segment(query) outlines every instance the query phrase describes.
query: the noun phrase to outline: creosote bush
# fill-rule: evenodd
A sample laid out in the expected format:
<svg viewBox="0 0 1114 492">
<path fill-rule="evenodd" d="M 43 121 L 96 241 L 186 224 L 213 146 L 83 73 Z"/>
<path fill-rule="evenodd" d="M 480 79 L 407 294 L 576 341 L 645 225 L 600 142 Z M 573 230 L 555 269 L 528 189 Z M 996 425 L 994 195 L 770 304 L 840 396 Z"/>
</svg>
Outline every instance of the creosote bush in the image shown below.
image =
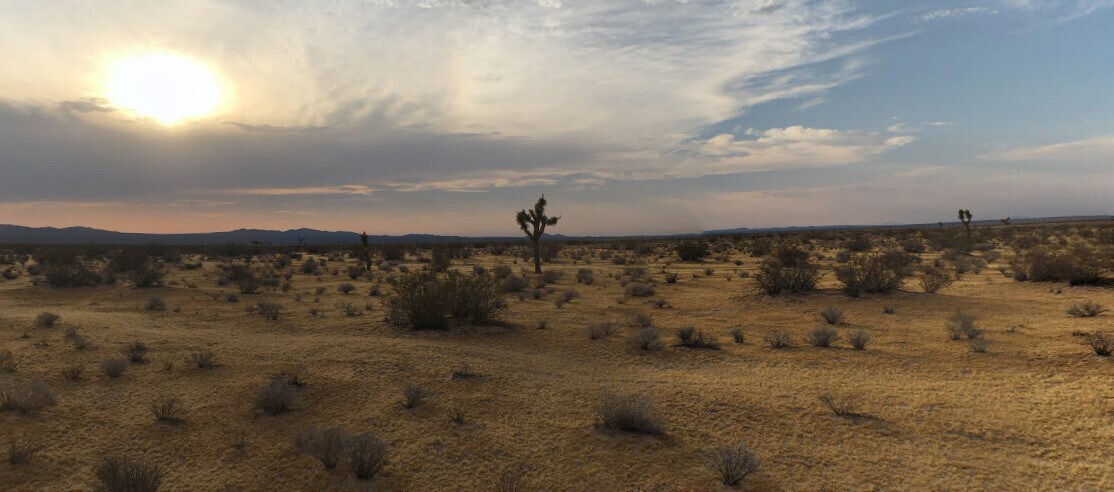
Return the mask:
<svg viewBox="0 0 1114 492">
<path fill-rule="evenodd" d="M 656 292 L 655 286 L 647 283 L 636 283 L 638 282 L 628 284 L 625 290 L 625 295 L 633 297 L 648 297 L 653 296 Z"/>
<path fill-rule="evenodd" d="M 826 348 L 828 347 L 839 338 L 837 330 L 829 326 L 821 326 L 813 329 L 808 335 L 807 340 L 813 347 Z"/>
<path fill-rule="evenodd" d="M 793 293 L 810 292 L 816 289 L 822 274 L 818 265 L 809 261 L 807 252 L 792 246 L 787 246 L 779 249 L 774 257 L 765 260 L 759 270 L 754 276 L 759 288 L 768 295 L 776 295 L 785 292 Z"/>
<path fill-rule="evenodd" d="M 947 271 L 936 266 L 928 265 L 923 268 L 920 282 L 924 292 L 931 294 L 935 293 L 940 289 L 949 286 L 954 280 L 952 275 Z"/>
<path fill-rule="evenodd" d="M 289 411 L 295 396 L 294 388 L 279 379 L 272 379 L 268 384 L 257 390 L 252 399 L 253 407 L 258 411 L 272 415 L 277 415 Z"/>
<path fill-rule="evenodd" d="M 362 433 L 355 436 L 350 440 L 348 452 L 350 468 L 357 478 L 365 480 L 373 478 L 387 462 L 388 450 L 387 444 L 377 437 L 369 433 Z"/>
<path fill-rule="evenodd" d="M 703 348 L 716 350 L 720 350 L 720 343 L 715 337 L 693 327 L 683 327 L 677 330 L 676 335 L 679 346 L 694 348 Z"/>
<path fill-rule="evenodd" d="M 54 326 L 60 320 L 61 316 L 51 312 L 42 312 L 36 316 L 36 324 L 43 327 L 50 328 Z"/>
<path fill-rule="evenodd" d="M 318 427 L 314 426 L 306 429 L 292 436 L 292 442 L 297 449 L 318 459 L 326 469 L 335 469 L 349 447 L 351 436 L 347 430 L 339 427 Z"/>
<path fill-rule="evenodd" d="M 836 277 L 844 286 L 843 291 L 853 297 L 857 297 L 864 293 L 887 293 L 901 288 L 908 273 L 908 265 L 913 261 L 905 253 L 893 251 L 884 253 L 872 254 L 856 258 L 836 269 Z"/>
<path fill-rule="evenodd" d="M 743 329 L 740 327 L 732 327 L 729 333 L 736 344 L 744 344 L 745 340 L 745 335 Z"/>
<path fill-rule="evenodd" d="M 268 320 L 277 320 L 281 312 L 282 308 L 281 304 L 268 301 L 259 301 L 257 304 L 258 313 Z"/>
<path fill-rule="evenodd" d="M 128 361 L 120 358 L 109 358 L 102 361 L 100 366 L 102 373 L 111 378 L 117 378 L 122 375 L 128 366 Z"/>
<path fill-rule="evenodd" d="M 640 395 L 619 395 L 604 391 L 596 408 L 597 415 L 603 428 L 628 432 L 652 435 L 658 435 L 665 432 L 659 417 L 652 411 L 652 401 L 647 397 Z"/>
<path fill-rule="evenodd" d="M 649 351 L 660 350 L 663 346 L 660 331 L 652 326 L 647 326 L 634 333 L 629 339 L 629 343 L 636 349 Z"/>
<path fill-rule="evenodd" d="M 756 455 L 742 443 L 731 446 L 720 446 L 707 451 L 706 457 L 710 465 L 720 476 L 723 485 L 733 486 L 737 485 L 749 475 L 758 470 L 760 466 L 760 462 Z"/>
<path fill-rule="evenodd" d="M 166 311 L 166 304 L 164 300 L 159 296 L 152 296 L 148 298 L 145 307 L 146 311 Z"/>
<path fill-rule="evenodd" d="M 486 273 L 463 274 L 454 270 L 441 274 L 430 271 L 421 271 L 400 276 L 396 281 L 394 292 L 387 297 L 388 320 L 395 324 L 418 330 L 429 329 L 447 329 L 454 323 L 468 323 L 480 325 L 494 321 L 496 315 L 507 306 L 502 294 L 505 290 L 496 278 Z"/>
<path fill-rule="evenodd" d="M 144 342 L 136 341 L 125 346 L 123 352 L 128 358 L 130 362 L 136 364 L 145 362 L 148 349 Z"/>
<path fill-rule="evenodd" d="M 99 490 L 107 492 L 153 492 L 158 490 L 162 483 L 163 473 L 156 465 L 145 460 L 134 459 L 119 455 L 110 455 L 101 459 L 93 473 L 100 483 Z"/>
<path fill-rule="evenodd" d="M 611 336 L 618 331 L 619 327 L 617 323 L 610 321 L 606 321 L 604 322 L 590 323 L 587 330 L 590 340 L 597 340 Z"/>
<path fill-rule="evenodd" d="M 763 338 L 766 343 L 773 349 L 782 349 L 791 347 L 791 339 L 790 334 L 783 330 L 775 329 L 767 333 Z"/>
<path fill-rule="evenodd" d="M 188 361 L 198 369 L 209 369 L 217 366 L 216 356 L 212 352 L 206 351 L 200 351 L 196 352 L 192 352 L 188 357 Z"/>
</svg>

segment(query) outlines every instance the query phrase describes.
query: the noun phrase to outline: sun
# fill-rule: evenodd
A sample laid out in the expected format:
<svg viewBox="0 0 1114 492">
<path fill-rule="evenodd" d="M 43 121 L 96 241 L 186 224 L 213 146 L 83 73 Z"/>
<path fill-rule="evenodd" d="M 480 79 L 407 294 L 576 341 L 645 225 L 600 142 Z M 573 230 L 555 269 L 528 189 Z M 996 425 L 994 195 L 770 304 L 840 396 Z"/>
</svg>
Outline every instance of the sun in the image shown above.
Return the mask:
<svg viewBox="0 0 1114 492">
<path fill-rule="evenodd" d="M 113 106 L 131 112 L 138 116 L 150 118 L 164 125 L 171 126 L 193 119 L 201 118 L 214 112 L 222 102 L 223 92 L 217 76 L 204 64 L 178 54 L 167 52 L 158 52 L 121 57 L 111 64 L 108 72 L 106 97 Z"/>
</svg>

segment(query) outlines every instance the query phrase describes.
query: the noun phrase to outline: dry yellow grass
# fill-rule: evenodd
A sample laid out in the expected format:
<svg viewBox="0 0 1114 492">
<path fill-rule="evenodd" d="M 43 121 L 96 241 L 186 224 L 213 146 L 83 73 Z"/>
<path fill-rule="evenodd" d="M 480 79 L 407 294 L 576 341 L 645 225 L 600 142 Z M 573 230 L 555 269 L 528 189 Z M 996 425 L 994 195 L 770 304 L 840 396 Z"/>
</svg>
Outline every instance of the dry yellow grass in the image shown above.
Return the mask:
<svg viewBox="0 0 1114 492">
<path fill-rule="evenodd" d="M 531 490 L 719 490 L 724 488 L 701 454 L 705 449 L 741 441 L 758 454 L 763 466 L 742 485 L 752 490 L 1052 490 L 1114 490 L 1114 360 L 1094 356 L 1071 332 L 1114 329 L 1113 314 L 1084 319 L 1068 317 L 1063 310 L 1084 298 L 1114 306 L 1110 288 L 1063 286 L 1059 295 L 1046 284 L 1017 283 L 988 268 L 930 296 L 908 281 L 910 291 L 852 299 L 839 293 L 829 272 L 822 293 L 768 297 L 754 294 L 754 280 L 723 275 L 757 268 L 758 259 L 737 255 L 744 263 L 671 264 L 668 269 L 680 273 L 678 284 L 663 283 L 659 263 L 645 264 L 670 308 L 653 308 L 651 298 L 623 298 L 616 265 L 560 262 L 547 268 L 564 271 L 557 291 L 575 287 L 582 295 L 558 310 L 552 299 L 519 301 L 511 295 L 503 318 L 518 328 L 464 327 L 445 332 L 412 332 L 383 323 L 384 308 L 362 279 L 352 295 L 336 292 L 346 276 L 294 276 L 292 291 L 240 296 L 240 304 L 223 300 L 234 288 L 216 286 L 214 262 L 197 271 L 171 271 L 168 280 L 188 279 L 196 288 L 174 285 L 152 290 L 112 287 L 57 289 L 30 286 L 27 277 L 0 283 L 0 349 L 10 349 L 21 360 L 16 373 L 0 374 L 0 382 L 41 378 L 52 386 L 58 403 L 35 415 L 0 412 L 0 429 L 45 439 L 49 446 L 25 465 L 0 464 L 0 488 L 11 490 L 88 490 L 95 485 L 92 470 L 100 456 L 117 451 L 148 458 L 165 470 L 165 490 L 340 490 L 366 487 L 342 465 L 332 471 L 293 449 L 289 436 L 311 425 L 344 427 L 354 433 L 370 431 L 390 444 L 389 463 L 370 485 L 385 490 L 492 490 L 503 472 L 524 464 Z M 640 436 L 596 429 L 593 409 L 602 390 L 650 395 L 665 425 L 665 436 Z M 250 396 L 276 372 L 304 365 L 308 385 L 297 390 L 293 411 L 277 416 L 254 414 Z M 666 349 L 642 353 L 627 346 L 628 327 L 608 339 L 589 341 L 586 326 L 609 319 L 623 323 L 635 312 L 649 313 L 666 338 Z M 966 343 L 948 341 L 943 323 L 959 307 L 977 316 L 991 344 L 987 354 L 970 353 Z M 807 331 L 823 323 L 818 313 L 830 304 L 844 310 L 843 340 L 826 350 L 805 344 Z M 97 366 L 135 340 L 146 342 L 149 362 L 131 366 L 118 380 L 104 377 Z M 673 347 L 673 330 L 691 325 L 720 337 L 723 351 Z M 817 398 L 823 393 L 858 396 L 864 419 L 834 417 Z M 149 406 L 163 397 L 179 397 L 186 410 L 183 424 L 156 423 Z M 431 388 L 433 396 L 412 411 L 402 408 L 402 388 L 409 383 Z M 793 334 L 795 349 L 771 350 L 761 342 L 762 334 L 777 327 Z M 259 300 L 279 301 L 285 308 L 277 322 L 244 311 Z M 873 340 L 866 351 L 850 350 L 845 336 L 857 327 L 870 330 Z M 186 358 L 195 351 L 213 351 L 221 365 L 208 370 L 191 367 Z M 89 339 L 91 347 L 78 351 L 63 335 L 72 326 Z M 55 328 L 34 327 L 34 317 L 44 310 L 62 315 Z M 508 257 L 480 256 L 455 265 L 512 265 Z M 339 302 L 372 305 L 361 317 L 343 316 Z M 576 268 L 595 269 L 596 285 L 575 284 Z M 86 369 L 81 381 L 65 380 L 61 370 L 77 363 Z M 143 309 L 150 295 L 163 296 L 169 309 L 155 312 Z M 453 380 L 452 371 L 466 364 L 483 378 Z M 448 410 L 457 405 L 466 411 L 467 425 L 453 424 Z M 735 345 L 727 332 L 743 327 L 747 344 Z M 239 435 L 247 436 L 243 450 L 232 447 Z M 318 303 L 312 291 L 326 287 Z M 548 330 L 534 328 L 544 317 Z"/>
</svg>

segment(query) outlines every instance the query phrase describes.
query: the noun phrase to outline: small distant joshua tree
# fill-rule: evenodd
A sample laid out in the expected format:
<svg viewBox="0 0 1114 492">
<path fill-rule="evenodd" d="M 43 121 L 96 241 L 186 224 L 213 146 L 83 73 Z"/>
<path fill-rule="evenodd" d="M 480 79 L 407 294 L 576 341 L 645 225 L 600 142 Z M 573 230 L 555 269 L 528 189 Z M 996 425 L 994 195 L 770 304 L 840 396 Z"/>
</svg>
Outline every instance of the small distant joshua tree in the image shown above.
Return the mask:
<svg viewBox="0 0 1114 492">
<path fill-rule="evenodd" d="M 958 217 L 964 227 L 968 242 L 969 244 L 971 240 L 971 233 L 970 224 L 972 219 L 972 215 L 970 210 L 960 209 L 958 211 Z"/>
<path fill-rule="evenodd" d="M 361 260 L 364 264 L 364 271 L 371 271 L 371 264 L 369 252 L 369 239 L 367 233 L 363 232 L 360 237 L 361 241 L 362 248 L 361 253 Z"/>
<path fill-rule="evenodd" d="M 547 202 L 543 194 L 537 202 L 532 210 L 521 210 L 517 213 L 516 220 L 518 224 L 532 242 L 535 273 L 542 273 L 541 262 L 540 240 L 547 226 L 556 226 L 560 217 L 547 217 L 545 214 L 545 209 Z"/>
<path fill-rule="evenodd" d="M 1003 219 L 1000 219 L 1000 221 L 1003 225 L 1007 226 L 1011 225 L 1011 218 L 1009 217 L 1007 217 Z"/>
</svg>

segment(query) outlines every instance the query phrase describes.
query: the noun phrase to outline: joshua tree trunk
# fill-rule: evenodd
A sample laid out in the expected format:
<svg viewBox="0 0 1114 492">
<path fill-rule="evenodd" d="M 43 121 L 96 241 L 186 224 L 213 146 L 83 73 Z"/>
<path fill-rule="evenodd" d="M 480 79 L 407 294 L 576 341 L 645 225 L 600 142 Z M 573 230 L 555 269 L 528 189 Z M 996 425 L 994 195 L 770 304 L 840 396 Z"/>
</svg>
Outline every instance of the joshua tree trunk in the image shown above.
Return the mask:
<svg viewBox="0 0 1114 492">
<path fill-rule="evenodd" d="M 560 217 L 547 217 L 545 214 L 545 208 L 547 203 L 543 195 L 537 202 L 532 210 L 522 210 L 517 213 L 515 220 L 533 244 L 533 250 L 535 273 L 541 273 L 541 254 L 540 240 L 545 230 L 546 226 L 555 226 Z"/>
</svg>

